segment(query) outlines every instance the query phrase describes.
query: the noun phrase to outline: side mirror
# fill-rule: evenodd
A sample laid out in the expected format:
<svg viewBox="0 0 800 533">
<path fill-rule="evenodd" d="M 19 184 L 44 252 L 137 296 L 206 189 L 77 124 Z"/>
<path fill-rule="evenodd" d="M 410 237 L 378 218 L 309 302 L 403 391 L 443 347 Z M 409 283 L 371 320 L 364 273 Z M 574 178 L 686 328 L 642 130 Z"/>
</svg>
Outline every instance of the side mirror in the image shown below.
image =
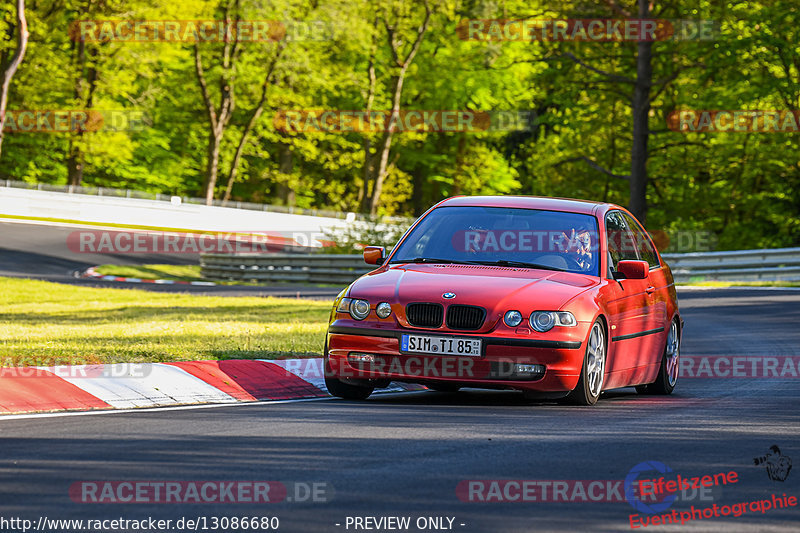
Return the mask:
<svg viewBox="0 0 800 533">
<path fill-rule="evenodd" d="M 618 263 L 615 275 L 615 279 L 643 279 L 647 278 L 649 271 L 649 265 L 646 261 L 632 260 L 623 260 Z"/>
<path fill-rule="evenodd" d="M 366 246 L 363 251 L 363 255 L 365 263 L 375 265 L 379 265 L 383 264 L 386 255 L 385 252 L 385 248 L 381 246 Z"/>
</svg>

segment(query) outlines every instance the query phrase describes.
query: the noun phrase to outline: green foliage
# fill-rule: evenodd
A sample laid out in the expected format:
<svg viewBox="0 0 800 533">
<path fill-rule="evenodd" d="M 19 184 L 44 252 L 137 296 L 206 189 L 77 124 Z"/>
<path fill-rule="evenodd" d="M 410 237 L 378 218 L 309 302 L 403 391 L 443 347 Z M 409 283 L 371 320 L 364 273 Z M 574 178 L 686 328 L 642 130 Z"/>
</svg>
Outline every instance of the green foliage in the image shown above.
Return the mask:
<svg viewBox="0 0 800 533">
<path fill-rule="evenodd" d="M 376 81 L 373 110 L 389 110 L 396 71 L 383 19 L 397 21 L 402 50 L 408 50 L 422 10 L 421 0 L 176 0 L 167 4 L 140 0 L 91 3 L 70 1 L 28 3 L 31 38 L 28 53 L 11 86 L 8 109 L 86 109 L 136 111 L 146 115 L 146 129 L 76 133 L 6 133 L 0 164 L 0 178 L 66 184 L 70 149 L 83 153 L 83 180 L 87 184 L 183 195 L 202 196 L 209 125 L 196 75 L 191 42 L 86 42 L 86 60 L 78 61 L 78 42 L 70 38 L 69 24 L 81 19 L 176 20 L 219 18 L 229 2 L 243 19 L 318 21 L 325 30 L 310 40 L 286 40 L 268 89 L 264 111 L 245 144 L 232 199 L 358 212 L 363 186 L 366 141 L 371 140 L 370 154 L 379 156 L 379 132 L 301 132 L 280 130 L 274 121 L 278 110 L 365 110 L 369 91 L 368 65 L 373 57 Z M 532 128 L 520 130 L 398 132 L 394 137 L 378 213 L 384 216 L 416 216 L 443 197 L 458 194 L 523 194 L 574 197 L 628 204 L 628 183 L 588 164 L 586 158 L 617 175 L 631 172 L 631 85 L 620 79 L 636 77 L 636 42 L 494 42 L 461 40 L 455 30 L 463 19 L 566 18 L 621 18 L 611 4 L 574 0 L 556 3 L 539 1 L 429 0 L 433 10 L 430 27 L 404 82 L 402 109 L 416 110 L 530 111 L 537 116 Z M 654 18 L 715 20 L 718 31 L 712 40 L 653 42 L 647 229 L 674 232 L 712 232 L 720 249 L 800 246 L 800 133 L 682 133 L 667 129 L 668 114 L 679 109 L 800 109 L 800 52 L 796 0 L 656 2 L 652 2 Z M 260 97 L 262 81 L 280 46 L 273 42 L 242 42 L 234 67 L 236 108 L 222 142 L 217 197 L 222 197 L 238 142 Z M 223 42 L 200 45 L 212 100 L 219 103 Z M 14 44 L 7 31 L 13 22 L 13 1 L 0 0 L 0 64 Z M 393 244 L 393 238 L 363 227 L 342 241 L 342 249 L 353 250 L 356 243 Z M 91 70 L 98 73 L 90 95 L 88 80 Z M 621 9 L 635 9 L 635 2 L 626 2 Z"/>
<path fill-rule="evenodd" d="M 322 253 L 337 254 L 361 254 L 365 246 L 382 246 L 386 248 L 388 253 L 410 226 L 411 220 L 382 218 L 376 217 L 365 217 L 365 220 L 358 220 L 340 229 L 324 231 L 325 239 L 334 244 L 322 248 Z"/>
</svg>

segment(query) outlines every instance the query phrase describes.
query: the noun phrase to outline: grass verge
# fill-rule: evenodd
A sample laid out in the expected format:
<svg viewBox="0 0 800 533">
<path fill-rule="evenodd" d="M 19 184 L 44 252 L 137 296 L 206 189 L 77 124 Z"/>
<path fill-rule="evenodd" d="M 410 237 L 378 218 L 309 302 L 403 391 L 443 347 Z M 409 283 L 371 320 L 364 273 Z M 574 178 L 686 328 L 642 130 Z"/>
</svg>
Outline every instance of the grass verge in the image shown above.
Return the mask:
<svg viewBox="0 0 800 533">
<path fill-rule="evenodd" d="M 198 265 L 176 265 L 147 264 L 143 265 L 101 265 L 94 270 L 103 275 L 108 275 L 144 279 L 158 279 L 188 281 L 207 281 L 201 275 L 201 267 Z"/>
<path fill-rule="evenodd" d="M 201 276 L 201 267 L 197 265 L 170 265 L 156 264 L 134 265 L 107 265 L 96 266 L 95 271 L 103 275 L 110 275 L 120 277 L 129 277 L 143 279 L 159 279 L 181 281 L 211 281 Z M 293 282 L 264 282 L 245 280 L 212 280 L 218 285 L 234 285 L 256 286 L 260 285 L 283 286 L 293 285 Z M 341 284 L 306 283 L 307 286 L 325 288 L 337 287 L 343 288 Z"/>
<path fill-rule="evenodd" d="M 256 358 L 272 359 L 321 356 L 330 303 L 298 299 L 245 297 L 218 297 L 126 290 L 87 288 L 33 280 L 24 280 L 0 277 L 0 367 L 17 366 L 126 362 L 158 362 L 211 359 Z"/>
</svg>

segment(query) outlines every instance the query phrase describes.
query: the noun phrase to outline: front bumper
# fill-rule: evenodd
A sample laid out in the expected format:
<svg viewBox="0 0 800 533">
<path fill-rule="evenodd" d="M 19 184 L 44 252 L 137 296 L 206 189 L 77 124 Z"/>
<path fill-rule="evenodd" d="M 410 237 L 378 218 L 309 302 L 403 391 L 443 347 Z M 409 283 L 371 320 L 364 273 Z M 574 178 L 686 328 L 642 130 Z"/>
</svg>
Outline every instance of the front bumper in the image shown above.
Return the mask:
<svg viewBox="0 0 800 533">
<path fill-rule="evenodd" d="M 471 334 L 460 332 L 433 330 L 360 327 L 349 324 L 338 325 L 334 323 L 329 327 L 327 339 L 326 369 L 332 376 L 346 380 L 400 381 L 425 384 L 445 383 L 482 388 L 496 388 L 551 392 L 571 391 L 577 384 L 584 358 L 584 342 L 590 326 L 580 322 L 576 328 L 567 328 L 555 339 L 528 338 L 494 334 Z M 407 333 L 424 335 L 481 338 L 483 347 L 481 356 L 438 355 L 415 353 L 402 353 L 400 349 L 400 337 Z M 514 364 L 544 365 L 544 374 L 522 374 L 514 372 Z M 369 354 L 375 357 L 373 362 L 355 362 L 350 359 L 350 354 Z"/>
</svg>

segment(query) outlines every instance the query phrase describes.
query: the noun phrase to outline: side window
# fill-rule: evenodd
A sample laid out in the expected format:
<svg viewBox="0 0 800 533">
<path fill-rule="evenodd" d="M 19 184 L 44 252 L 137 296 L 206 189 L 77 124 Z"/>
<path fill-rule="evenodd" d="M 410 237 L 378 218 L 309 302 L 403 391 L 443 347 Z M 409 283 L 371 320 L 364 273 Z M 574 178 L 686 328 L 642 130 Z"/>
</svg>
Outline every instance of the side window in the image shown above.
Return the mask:
<svg viewBox="0 0 800 533">
<path fill-rule="evenodd" d="M 610 264 L 611 270 L 616 271 L 618 262 L 624 260 L 638 260 L 639 258 L 636 251 L 636 247 L 634 239 L 620 211 L 612 211 L 606 215 L 606 230 Z"/>
<path fill-rule="evenodd" d="M 656 268 L 660 266 L 657 254 L 644 230 L 641 227 L 634 219 L 625 213 L 622 213 L 627 223 L 633 234 L 640 259 L 648 262 L 650 268 Z"/>
</svg>

